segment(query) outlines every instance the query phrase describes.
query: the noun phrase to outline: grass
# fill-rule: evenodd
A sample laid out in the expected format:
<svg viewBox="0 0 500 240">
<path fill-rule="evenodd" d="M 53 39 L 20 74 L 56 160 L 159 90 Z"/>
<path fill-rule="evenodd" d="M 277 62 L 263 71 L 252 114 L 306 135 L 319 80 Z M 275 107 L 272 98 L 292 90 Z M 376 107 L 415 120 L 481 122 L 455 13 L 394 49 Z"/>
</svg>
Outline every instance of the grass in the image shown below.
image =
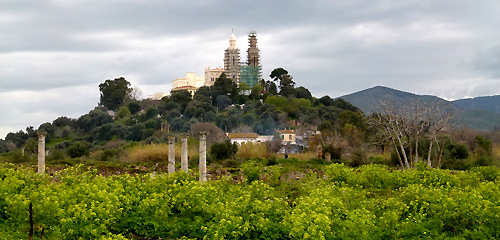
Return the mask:
<svg viewBox="0 0 500 240">
<path fill-rule="evenodd" d="M 267 158 L 271 155 L 268 153 L 266 145 L 262 143 L 253 143 L 249 142 L 247 143 L 243 143 L 239 146 L 238 151 L 236 155 L 236 157 L 240 159 L 261 158 Z"/>
<path fill-rule="evenodd" d="M 308 161 L 312 159 L 317 158 L 317 153 L 315 152 L 305 152 L 301 153 L 295 153 L 289 154 L 289 158 L 294 158 L 299 160 L 300 161 Z M 284 155 L 283 153 L 283 157 L 284 159 Z"/>
<path fill-rule="evenodd" d="M 142 161 L 151 162 L 165 162 L 168 160 L 169 150 L 168 144 L 162 144 L 158 144 L 140 145 L 131 147 L 126 149 L 124 154 L 121 160 L 127 162 L 144 162 Z M 188 143 L 188 155 L 189 159 L 199 157 L 199 149 Z M 175 145 L 175 155 L 177 161 L 181 158 L 181 143 Z"/>
</svg>

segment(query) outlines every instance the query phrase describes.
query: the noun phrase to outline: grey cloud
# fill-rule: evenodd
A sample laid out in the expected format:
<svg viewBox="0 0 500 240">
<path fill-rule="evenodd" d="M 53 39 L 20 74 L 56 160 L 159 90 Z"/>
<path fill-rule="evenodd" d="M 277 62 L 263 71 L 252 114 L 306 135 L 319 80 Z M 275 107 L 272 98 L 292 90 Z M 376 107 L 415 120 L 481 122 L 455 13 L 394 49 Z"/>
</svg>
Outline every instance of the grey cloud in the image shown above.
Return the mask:
<svg viewBox="0 0 500 240">
<path fill-rule="evenodd" d="M 476 69 L 486 72 L 491 78 L 495 78 L 499 79 L 500 77 L 500 45 L 498 45 L 479 52 L 478 52 L 473 64 Z"/>
<path fill-rule="evenodd" d="M 9 113 L 12 119 L 32 117 L 41 124 L 43 116 L 75 114 L 88 112 L 98 101 L 98 84 L 104 80 L 124 76 L 136 87 L 144 86 L 144 96 L 154 94 L 148 91 L 168 91 L 172 80 L 192 70 L 201 75 L 205 66 L 220 66 L 230 31 L 234 28 L 244 60 L 247 42 L 245 35 L 251 30 L 257 30 L 262 58 L 264 79 L 275 67 L 283 67 L 289 70 L 297 83 L 311 90 L 315 96 L 329 95 L 335 97 L 378 85 L 382 85 L 421 94 L 436 94 L 450 99 L 477 94 L 500 94 L 492 85 L 498 85 L 500 74 L 498 70 L 500 7 L 498 1 L 490 0 L 479 3 L 465 0 L 423 1 L 419 0 L 401 1 L 388 0 L 374 1 L 359 0 L 347 1 L 301 1 L 279 0 L 233 1 L 223 0 L 169 1 L 98 0 L 82 1 L 28 1 L 6 0 L 0 2 L 0 98 L 15 91 L 35 93 L 51 91 L 56 100 L 67 97 L 55 89 L 77 89 L 81 86 L 86 86 L 79 94 L 87 97 L 82 105 L 72 101 L 64 101 L 55 109 L 47 99 L 36 103 L 22 101 L 8 103 L 13 106 Z M 0 128 L 14 124 L 0 119 Z M 46 111 L 36 115 L 37 109 L 45 107 Z M 0 105 L 5 104 L 6 100 L 0 99 Z"/>
</svg>

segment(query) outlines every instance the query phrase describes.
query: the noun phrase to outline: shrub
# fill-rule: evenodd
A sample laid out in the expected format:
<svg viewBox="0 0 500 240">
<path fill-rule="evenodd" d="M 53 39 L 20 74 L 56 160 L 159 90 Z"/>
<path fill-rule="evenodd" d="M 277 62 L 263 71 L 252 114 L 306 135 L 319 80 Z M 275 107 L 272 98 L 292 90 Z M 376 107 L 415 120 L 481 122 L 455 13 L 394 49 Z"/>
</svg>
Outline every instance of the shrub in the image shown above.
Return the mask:
<svg viewBox="0 0 500 240">
<path fill-rule="evenodd" d="M 385 164 L 387 163 L 387 159 L 384 156 L 380 155 L 375 155 L 377 156 L 372 156 L 368 157 L 368 162 L 374 164 Z"/>
<path fill-rule="evenodd" d="M 331 154 L 331 159 L 341 159 L 341 157 L 342 149 L 340 147 L 336 147 L 330 144 L 324 147 L 323 146 L 322 152 L 323 156 L 321 157 L 325 158 L 325 153 L 327 153 L 327 152 Z"/>
<path fill-rule="evenodd" d="M 249 160 L 251 161 L 247 161 L 242 164 L 241 165 L 242 170 L 245 177 L 249 182 L 251 182 L 259 180 L 261 168 L 263 168 L 263 164 L 254 160 Z"/>
<path fill-rule="evenodd" d="M 104 149 L 106 150 L 101 150 L 97 151 L 92 154 L 92 157 L 100 161 L 109 161 L 114 159 L 117 158 L 117 157 L 121 151 L 120 149 Z"/>
<path fill-rule="evenodd" d="M 51 149 L 50 153 L 47 157 L 47 161 L 56 160 L 60 160 L 65 159 L 66 155 L 65 156 L 65 151 L 57 149 Z"/>
<path fill-rule="evenodd" d="M 476 173 L 478 177 L 482 180 L 489 181 L 495 181 L 500 175 L 500 169 L 496 167 L 490 166 L 481 166 L 479 167 L 475 167 L 470 170 L 470 172 Z"/>
<path fill-rule="evenodd" d="M 220 142 L 212 144 L 210 148 L 210 152 L 214 159 L 216 160 L 220 160 L 232 158 L 238 151 L 238 146 L 236 143 L 232 143 L 229 139 L 224 142 Z"/>
<path fill-rule="evenodd" d="M 72 143 L 66 148 L 66 150 L 67 154 L 72 158 L 76 158 L 89 155 L 90 152 L 92 148 L 92 144 L 86 141 L 77 141 Z"/>
</svg>

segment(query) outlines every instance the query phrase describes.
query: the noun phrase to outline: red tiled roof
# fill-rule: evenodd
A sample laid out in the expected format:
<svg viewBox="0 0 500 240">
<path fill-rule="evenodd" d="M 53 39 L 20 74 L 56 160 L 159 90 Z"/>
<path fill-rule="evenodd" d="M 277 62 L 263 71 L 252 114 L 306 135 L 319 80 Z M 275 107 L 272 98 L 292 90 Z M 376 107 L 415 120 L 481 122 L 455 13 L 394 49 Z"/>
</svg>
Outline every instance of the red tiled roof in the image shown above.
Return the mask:
<svg viewBox="0 0 500 240">
<path fill-rule="evenodd" d="M 240 138 L 257 138 L 259 135 L 256 133 L 228 133 L 228 137 L 231 139 Z"/>
</svg>

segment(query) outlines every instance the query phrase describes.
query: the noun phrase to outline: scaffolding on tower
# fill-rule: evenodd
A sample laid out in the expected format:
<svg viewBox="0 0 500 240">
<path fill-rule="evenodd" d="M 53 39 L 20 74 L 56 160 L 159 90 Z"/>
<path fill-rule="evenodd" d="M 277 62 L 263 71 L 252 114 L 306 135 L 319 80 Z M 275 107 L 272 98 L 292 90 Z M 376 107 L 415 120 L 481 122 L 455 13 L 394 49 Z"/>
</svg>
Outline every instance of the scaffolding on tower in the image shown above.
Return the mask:
<svg viewBox="0 0 500 240">
<path fill-rule="evenodd" d="M 250 89 L 251 88 L 258 84 L 262 76 L 261 72 L 260 59 L 260 51 L 257 46 L 257 36 L 255 31 L 251 31 L 248 36 L 249 46 L 247 53 L 247 60 L 246 65 L 242 65 L 240 68 L 240 83 L 246 83 Z"/>
</svg>

